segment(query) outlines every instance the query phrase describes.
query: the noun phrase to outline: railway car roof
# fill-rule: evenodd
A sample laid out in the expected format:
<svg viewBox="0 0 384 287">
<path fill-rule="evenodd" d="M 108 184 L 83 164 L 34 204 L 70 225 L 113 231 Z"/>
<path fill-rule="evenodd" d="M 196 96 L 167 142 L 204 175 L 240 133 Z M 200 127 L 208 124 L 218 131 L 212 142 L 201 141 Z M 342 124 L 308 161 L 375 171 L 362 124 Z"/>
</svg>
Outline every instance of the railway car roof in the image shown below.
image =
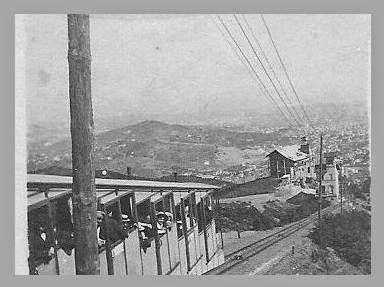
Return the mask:
<svg viewBox="0 0 384 287">
<path fill-rule="evenodd" d="M 111 201 L 116 200 L 117 200 L 122 197 L 128 194 L 132 193 L 132 191 L 130 190 L 127 190 L 123 191 L 119 191 L 119 193 L 117 194 L 113 192 L 106 195 L 100 198 L 100 202 L 101 204 L 105 204 Z M 99 194 L 98 192 L 98 196 L 99 198 Z"/>
<path fill-rule="evenodd" d="M 29 192 L 28 193 L 28 198 L 27 202 L 28 208 L 33 208 L 38 207 L 42 205 L 46 202 L 48 201 L 48 200 L 44 192 L 39 192 L 31 191 Z M 49 199 L 50 200 L 54 200 L 54 199 L 62 196 L 67 193 L 68 195 L 71 191 L 72 190 L 64 189 L 53 189 L 47 194 Z"/>
<path fill-rule="evenodd" d="M 149 193 L 147 192 L 135 192 L 135 196 L 136 204 L 138 204 L 151 197 L 157 194 L 156 193 L 156 192 Z"/>
<path fill-rule="evenodd" d="M 113 187 L 118 188 L 142 188 L 177 189 L 219 189 L 220 187 L 213 185 L 204 184 L 200 183 L 190 183 L 168 182 L 153 181 L 135 180 L 107 179 L 96 178 L 95 183 L 97 188 L 104 188 L 102 187 L 111 188 Z M 30 187 L 51 186 L 54 187 L 72 187 L 72 177 L 66 176 L 47 175 L 39 174 L 27 174 L 27 186 Z"/>
</svg>

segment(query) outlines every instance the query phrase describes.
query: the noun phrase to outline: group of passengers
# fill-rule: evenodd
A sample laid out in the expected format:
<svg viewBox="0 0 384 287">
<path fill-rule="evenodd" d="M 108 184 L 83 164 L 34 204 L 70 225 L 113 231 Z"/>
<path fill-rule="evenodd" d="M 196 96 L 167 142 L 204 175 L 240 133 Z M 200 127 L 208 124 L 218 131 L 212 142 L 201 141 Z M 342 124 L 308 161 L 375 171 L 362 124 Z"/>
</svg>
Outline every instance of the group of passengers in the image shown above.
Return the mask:
<svg viewBox="0 0 384 287">
<path fill-rule="evenodd" d="M 149 215 L 147 215 L 139 220 L 138 225 L 139 232 L 140 244 L 144 252 L 151 246 L 151 240 L 155 235 L 155 231 L 152 226 L 151 219 Z M 156 224 L 157 234 L 162 235 L 166 233 L 166 230 L 171 230 L 172 226 L 173 218 L 173 214 L 168 211 L 162 212 L 164 211 L 160 211 L 156 213 Z"/>
<path fill-rule="evenodd" d="M 40 209 L 32 211 L 28 214 L 28 223 L 29 263 L 30 274 L 37 274 L 38 272 L 37 267 L 43 264 L 47 265 L 54 257 L 55 235 L 56 233 L 56 244 L 58 248 L 63 250 L 66 254 L 70 256 L 75 246 L 74 239 L 74 233 L 72 217 L 71 200 L 67 198 L 65 198 L 56 202 L 54 207 L 55 211 L 55 219 L 53 226 L 53 230 L 51 230 L 51 226 L 49 220 L 48 212 Z"/>
<path fill-rule="evenodd" d="M 100 247 L 104 246 L 106 240 L 105 229 L 105 225 L 107 228 L 109 239 L 112 243 L 120 240 L 124 240 L 128 235 L 128 230 L 133 227 L 137 227 L 139 232 L 139 237 L 141 246 L 144 252 L 146 252 L 147 248 L 151 246 L 150 240 L 155 236 L 155 231 L 152 226 L 151 219 L 149 215 L 145 217 L 140 219 L 138 223 L 133 222 L 126 214 L 122 214 L 122 221 L 123 225 L 118 224 L 118 221 L 113 217 L 111 212 L 108 216 L 103 212 L 98 210 L 97 215 L 97 221 L 98 225 L 97 229 L 98 239 L 98 243 Z M 160 211 L 156 215 L 156 223 L 157 233 L 161 235 L 165 234 L 167 229 L 171 230 L 173 218 L 173 214 L 168 211 L 164 212 Z M 103 220 L 105 220 L 105 224 L 102 224 Z"/>
<path fill-rule="evenodd" d="M 55 211 L 56 211 L 55 222 L 53 228 L 53 232 L 49 232 L 50 226 L 48 216 L 38 213 L 29 215 L 28 232 L 30 251 L 29 262 L 31 274 L 37 274 L 37 267 L 43 264 L 48 264 L 54 257 L 54 248 L 55 242 L 53 234 L 56 233 L 57 243 L 58 250 L 62 249 L 68 256 L 72 256 L 72 251 L 75 247 L 73 217 L 73 210 L 71 197 L 56 202 Z M 140 243 L 144 253 L 151 245 L 150 241 L 155 235 L 150 216 L 144 218 L 140 218 L 137 223 L 132 220 L 125 214 L 121 214 L 121 220 L 122 224 L 120 224 L 113 213 L 106 214 L 102 211 L 97 211 L 97 232 L 98 244 L 100 248 L 104 246 L 106 241 L 106 233 L 105 227 L 107 228 L 109 240 L 113 243 L 127 238 L 131 228 L 138 228 Z M 173 214 L 168 211 L 160 211 L 156 213 L 156 226 L 157 232 L 160 236 L 166 233 L 166 229 L 171 230 L 173 219 Z M 102 224 L 104 220 L 106 224 Z"/>
</svg>

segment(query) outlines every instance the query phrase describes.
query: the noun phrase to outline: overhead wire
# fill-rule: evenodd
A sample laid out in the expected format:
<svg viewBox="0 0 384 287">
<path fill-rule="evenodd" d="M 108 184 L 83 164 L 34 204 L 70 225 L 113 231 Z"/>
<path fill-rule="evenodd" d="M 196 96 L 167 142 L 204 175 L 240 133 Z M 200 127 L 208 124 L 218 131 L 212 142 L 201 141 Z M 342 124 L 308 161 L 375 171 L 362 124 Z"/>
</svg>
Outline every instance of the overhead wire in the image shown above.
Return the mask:
<svg viewBox="0 0 384 287">
<path fill-rule="evenodd" d="M 285 114 L 277 103 L 273 97 L 269 92 L 265 85 L 257 73 L 255 69 L 249 60 L 247 56 L 246 56 L 234 37 L 227 26 L 219 15 L 216 15 L 219 20 L 229 36 L 230 36 L 232 40 L 235 44 L 241 54 L 251 69 L 253 73 L 256 77 L 258 81 L 263 88 L 265 92 L 266 95 L 270 98 L 273 103 L 278 109 L 290 126 L 292 126 L 291 120 Z"/>
<path fill-rule="evenodd" d="M 270 70 L 271 70 L 274 77 L 278 83 L 280 88 L 291 106 L 292 106 L 292 109 L 296 116 L 301 122 L 303 119 L 298 112 L 289 97 L 274 69 L 262 47 L 254 32 L 254 31 L 246 18 L 244 14 L 242 14 L 243 19 L 247 26 L 250 31 L 253 38 L 261 52 Z"/>
<path fill-rule="evenodd" d="M 230 39 L 229 41 L 225 34 L 221 29 L 219 26 L 219 24 L 215 21 L 213 17 L 212 17 L 214 23 L 224 39 L 230 47 L 231 49 L 240 61 L 244 66 L 251 77 L 256 83 L 261 93 L 263 93 L 263 89 L 261 85 L 250 67 L 244 60 L 241 55 L 237 52 L 236 48 L 233 43 L 231 43 Z M 275 104 L 268 96 L 266 97 L 272 105 L 273 107 Z M 285 115 L 285 120 L 287 119 Z"/>
<path fill-rule="evenodd" d="M 264 72 L 267 76 L 275 90 L 278 96 L 283 103 L 287 110 L 298 126 L 299 127 L 303 124 L 295 118 L 295 116 L 281 95 L 273 81 L 270 76 L 261 60 L 256 51 L 251 41 L 250 41 L 248 36 L 240 22 L 238 18 L 234 13 L 233 15 L 243 34 L 247 41 L 253 52 L 260 64 L 263 69 Z"/>
<path fill-rule="evenodd" d="M 313 127 L 312 126 L 311 120 L 308 115 L 300 99 L 292 82 L 289 75 L 284 63 L 277 48 L 277 46 L 274 40 L 273 39 L 271 32 L 265 19 L 264 18 L 263 14 L 260 14 L 265 27 L 273 46 L 282 67 L 289 82 L 291 88 L 297 100 L 298 101 L 303 112 L 303 113 L 308 121 L 309 126 Z"/>
<path fill-rule="evenodd" d="M 270 93 L 261 79 L 258 75 L 255 69 L 236 41 L 230 33 L 230 32 L 224 24 L 225 29 L 229 34 L 244 58 L 245 58 L 248 64 L 246 65 L 248 72 L 250 72 L 248 65 L 249 65 L 250 68 L 257 79 L 257 83 L 259 87 L 259 89 L 261 85 L 266 92 L 269 98 L 283 116 L 289 123 L 291 122 L 289 117 L 287 117 Z M 282 60 L 277 50 L 277 48 L 273 40 L 272 36 L 266 23 L 264 19 L 263 15 L 261 15 L 262 18 L 274 47 L 275 50 L 278 55 L 280 62 L 289 81 L 291 87 L 294 93 L 296 98 L 299 102 L 305 116 L 309 122 L 309 124 L 312 123 L 302 104 L 295 89 Z M 115 15 L 106 14 L 104 15 L 92 14 L 90 17 L 103 20 L 114 20 L 131 21 L 131 19 L 127 19 L 120 17 L 115 18 Z M 287 109 L 289 113 L 297 124 L 300 125 L 300 122 L 296 120 L 297 115 L 293 116 L 290 110 L 284 100 L 282 100 Z M 268 73 L 265 71 L 269 79 L 273 85 L 279 96 L 281 99 L 281 96 L 273 82 L 270 77 Z M 237 52 L 236 54 L 244 65 L 244 62 L 238 54 Z M 217 16 L 222 24 L 223 24 L 221 17 Z M 277 79 L 275 72 L 271 69 L 276 79 Z M 228 44 L 231 43 L 224 36 Z M 230 45 L 231 49 L 235 51 L 231 44 Z M 281 89 L 282 84 L 278 81 L 280 87 Z M 268 60 L 266 60 L 269 66 L 271 66 Z M 220 33 L 223 35 L 222 31 L 219 29 Z M 263 63 L 262 65 L 263 69 L 265 70 Z M 288 96 L 287 98 L 290 103 L 291 103 Z M 253 33 L 252 29 L 249 30 Z M 264 51 L 261 52 L 265 55 Z M 284 94 L 286 94 L 282 88 Z M 251 46 L 253 50 L 255 49 Z M 248 37 L 246 37 L 248 40 L 249 41 Z M 243 14 L 244 20 L 245 18 Z"/>
</svg>

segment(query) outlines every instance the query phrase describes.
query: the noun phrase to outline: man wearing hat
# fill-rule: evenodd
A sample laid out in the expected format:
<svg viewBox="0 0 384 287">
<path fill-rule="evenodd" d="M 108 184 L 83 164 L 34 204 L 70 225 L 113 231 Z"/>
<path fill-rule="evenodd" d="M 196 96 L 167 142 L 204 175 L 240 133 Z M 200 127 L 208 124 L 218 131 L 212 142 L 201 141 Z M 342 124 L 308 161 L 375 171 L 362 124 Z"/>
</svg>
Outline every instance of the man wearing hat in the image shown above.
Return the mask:
<svg viewBox="0 0 384 287">
<path fill-rule="evenodd" d="M 166 210 L 165 214 L 167 217 L 166 223 L 165 225 L 167 229 L 168 227 L 168 230 L 171 230 L 173 219 L 173 214 L 171 212 L 167 211 Z"/>
<path fill-rule="evenodd" d="M 156 214 L 157 220 L 157 224 L 158 234 L 163 235 L 161 234 L 165 234 L 166 230 L 165 229 L 165 222 L 167 218 L 167 217 L 164 212 L 161 211 Z"/>
<path fill-rule="evenodd" d="M 118 222 L 114 219 L 110 217 L 105 215 L 105 213 L 101 211 L 97 211 L 98 234 L 99 244 L 99 245 L 103 245 L 105 243 L 106 237 L 105 230 L 105 226 L 108 226 L 107 227 L 109 238 L 111 242 L 115 242 L 119 240 L 123 240 L 125 239 L 127 235 L 122 226 L 120 226 Z"/>
<path fill-rule="evenodd" d="M 122 221 L 124 232 L 125 230 L 126 237 L 128 237 L 129 233 L 128 234 L 129 229 L 133 226 L 133 221 L 132 223 L 128 215 L 124 214 L 122 214 Z"/>
<path fill-rule="evenodd" d="M 97 231 L 98 245 L 101 246 L 105 244 L 105 240 L 101 239 L 100 237 L 100 233 L 103 220 L 104 219 L 105 213 L 101 211 L 97 211 Z"/>
</svg>

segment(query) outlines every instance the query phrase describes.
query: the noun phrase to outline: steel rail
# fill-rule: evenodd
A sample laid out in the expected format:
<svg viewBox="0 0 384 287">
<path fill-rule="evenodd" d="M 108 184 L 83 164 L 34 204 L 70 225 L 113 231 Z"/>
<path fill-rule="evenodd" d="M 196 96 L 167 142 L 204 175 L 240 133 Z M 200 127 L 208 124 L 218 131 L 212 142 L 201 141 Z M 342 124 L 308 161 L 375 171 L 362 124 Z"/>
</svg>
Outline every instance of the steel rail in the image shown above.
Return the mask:
<svg viewBox="0 0 384 287">
<path fill-rule="evenodd" d="M 316 221 L 316 214 L 312 214 L 312 215 L 278 231 L 261 239 L 251 243 L 231 253 L 226 256 L 228 259 L 222 264 L 213 269 L 212 269 L 202 275 L 218 275 L 223 274 L 239 264 L 261 252 L 271 246 L 277 243 L 300 230 Z M 338 206 L 331 206 L 322 210 L 328 213 L 332 212 L 338 208 Z"/>
</svg>

